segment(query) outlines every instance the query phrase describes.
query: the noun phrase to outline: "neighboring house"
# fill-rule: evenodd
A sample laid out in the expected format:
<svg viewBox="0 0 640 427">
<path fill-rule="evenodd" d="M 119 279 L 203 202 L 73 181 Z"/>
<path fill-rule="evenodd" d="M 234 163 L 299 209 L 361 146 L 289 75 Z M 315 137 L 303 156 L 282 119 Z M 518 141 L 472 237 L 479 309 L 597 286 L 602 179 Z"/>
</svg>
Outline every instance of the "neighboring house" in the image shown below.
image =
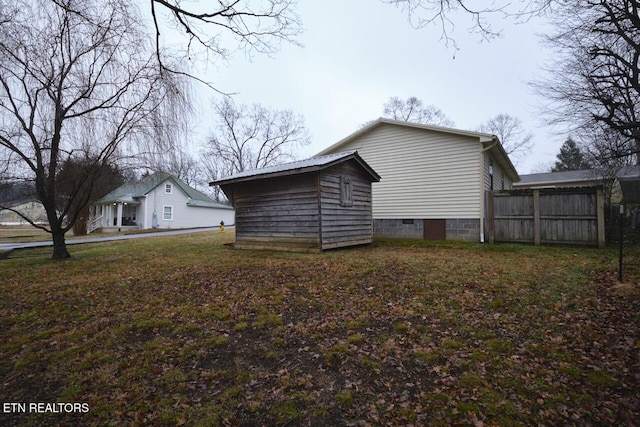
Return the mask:
<svg viewBox="0 0 640 427">
<path fill-rule="evenodd" d="M 23 182 L 0 182 L 0 225 L 21 225 L 30 224 L 24 217 L 13 211 L 18 211 L 35 223 L 38 224 L 47 224 L 48 220 L 46 212 L 42 203 L 38 200 L 34 186 Z"/>
<path fill-rule="evenodd" d="M 619 174 L 618 179 L 621 191 L 623 202 L 628 203 L 640 204 L 640 165 L 626 167 L 623 174 Z"/>
<path fill-rule="evenodd" d="M 629 165 L 622 168 L 615 173 L 612 173 L 608 176 L 596 170 L 581 170 L 541 173 L 522 175 L 520 182 L 513 184 L 514 189 L 528 189 L 579 187 L 606 186 L 611 196 L 611 202 L 616 203 L 622 202 L 635 204 L 640 203 L 640 165 Z"/>
<path fill-rule="evenodd" d="M 632 228 L 640 230 L 640 165 L 629 165 L 622 168 L 611 176 L 606 176 L 595 170 L 588 170 L 566 171 L 522 175 L 519 184 L 514 184 L 514 188 L 532 189 L 574 187 L 587 187 L 600 186 L 604 188 L 606 199 L 612 205 L 623 203 Z"/>
<path fill-rule="evenodd" d="M 379 175 L 354 151 L 350 151 L 239 173 L 209 184 L 220 186 L 236 211 L 236 247 L 247 249 L 269 249 L 316 252 L 327 249 L 372 243 L 371 184 L 380 180 Z"/>
<path fill-rule="evenodd" d="M 380 118 L 319 153 L 323 155 L 346 150 L 357 150 L 364 160 L 383 177 L 382 181 L 373 185 L 373 204 L 374 234 L 378 236 L 475 241 L 484 241 L 485 192 L 491 190 L 512 189 L 512 183 L 519 180 L 519 175 L 495 135 L 392 120 Z"/>
<path fill-rule="evenodd" d="M 92 218 L 89 223 L 88 232 L 98 229 L 108 232 L 126 229 L 175 228 L 209 227 L 218 225 L 222 222 L 229 225 L 234 224 L 234 212 L 231 206 L 216 202 L 168 173 L 157 172 L 143 178 L 139 181 L 125 184 L 117 188 L 94 203 L 91 210 Z"/>
<path fill-rule="evenodd" d="M 43 205 L 39 200 L 33 199 L 24 200 L 9 202 L 0 205 L 4 206 L 13 210 L 0 208 L 0 225 L 31 225 L 24 217 L 13 211 L 15 210 L 20 212 L 37 224 L 47 224 L 48 222 L 47 215 Z"/>
<path fill-rule="evenodd" d="M 589 187 L 601 185 L 602 176 L 594 170 L 573 170 L 571 171 L 566 171 L 530 174 L 521 175 L 519 182 L 513 184 L 513 189 L 527 189 L 556 188 L 581 187 Z"/>
</svg>

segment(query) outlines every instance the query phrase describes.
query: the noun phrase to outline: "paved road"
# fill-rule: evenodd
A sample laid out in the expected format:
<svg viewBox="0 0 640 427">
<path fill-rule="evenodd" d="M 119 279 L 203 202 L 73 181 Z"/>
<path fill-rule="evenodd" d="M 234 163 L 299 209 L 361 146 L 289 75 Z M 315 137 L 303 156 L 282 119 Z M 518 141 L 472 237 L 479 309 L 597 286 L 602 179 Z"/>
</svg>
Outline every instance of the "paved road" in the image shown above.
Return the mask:
<svg viewBox="0 0 640 427">
<path fill-rule="evenodd" d="M 68 245 L 122 240 L 157 237 L 184 234 L 206 232 L 215 231 L 219 231 L 219 227 L 215 227 L 184 229 L 168 230 L 135 234 L 104 235 L 93 237 L 84 237 L 70 238 L 66 239 L 66 244 Z M 45 241 L 18 242 L 4 243 L 0 243 L 0 255 L 4 252 L 19 249 L 43 247 L 53 246 L 51 239 Z M 234 227 L 224 227 L 228 229 Z"/>
</svg>

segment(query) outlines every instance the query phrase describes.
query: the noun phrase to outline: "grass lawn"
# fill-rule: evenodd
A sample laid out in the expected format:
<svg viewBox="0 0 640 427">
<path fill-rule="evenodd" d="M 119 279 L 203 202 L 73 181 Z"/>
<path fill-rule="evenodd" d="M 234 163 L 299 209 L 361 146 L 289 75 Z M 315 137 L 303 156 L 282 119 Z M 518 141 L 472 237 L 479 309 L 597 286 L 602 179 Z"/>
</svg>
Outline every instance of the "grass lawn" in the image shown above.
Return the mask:
<svg viewBox="0 0 640 427">
<path fill-rule="evenodd" d="M 617 251 L 580 248 L 395 241 L 380 241 L 376 246 L 309 254 L 235 250 L 223 244 L 233 240 L 233 234 L 226 232 L 71 246 L 72 259 L 59 262 L 48 261 L 50 249 L 17 252 L 21 257 L 0 262 L 0 425 L 60 425 L 331 426 L 364 425 L 635 425 L 640 416 L 640 251 L 626 249 L 626 286 L 617 286 Z M 31 403 L 77 403 L 71 406 L 30 408 Z M 25 414 L 19 406 L 6 406 L 12 402 L 25 404 Z"/>
<path fill-rule="evenodd" d="M 22 226 L 0 226 L 0 243 L 10 243 L 18 241 L 21 242 L 39 240 L 46 240 L 51 239 L 51 235 L 43 230 L 37 228 L 29 225 L 24 225 Z"/>
<path fill-rule="evenodd" d="M 35 241 L 51 241 L 52 237 L 51 234 L 43 230 L 29 225 L 15 226 L 4 226 L 0 225 L 0 243 L 30 242 Z M 66 234 L 66 240 L 73 239 L 92 238 L 98 236 L 110 236 L 135 234 L 152 233 L 164 231 L 170 231 L 170 229 L 153 229 L 137 230 L 128 230 L 120 232 L 104 233 L 98 231 L 90 234 L 75 235 L 72 230 Z"/>
</svg>

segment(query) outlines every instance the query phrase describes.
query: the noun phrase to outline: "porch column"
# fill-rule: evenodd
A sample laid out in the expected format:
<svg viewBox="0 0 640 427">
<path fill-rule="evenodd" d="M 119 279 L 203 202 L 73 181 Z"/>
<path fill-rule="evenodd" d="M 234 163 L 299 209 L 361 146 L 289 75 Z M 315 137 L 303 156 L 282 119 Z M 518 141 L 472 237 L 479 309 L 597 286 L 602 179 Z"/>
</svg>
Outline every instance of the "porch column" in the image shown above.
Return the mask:
<svg viewBox="0 0 640 427">
<path fill-rule="evenodd" d="M 117 206 L 117 219 L 116 226 L 120 229 L 122 225 L 123 203 L 118 203 Z"/>
</svg>

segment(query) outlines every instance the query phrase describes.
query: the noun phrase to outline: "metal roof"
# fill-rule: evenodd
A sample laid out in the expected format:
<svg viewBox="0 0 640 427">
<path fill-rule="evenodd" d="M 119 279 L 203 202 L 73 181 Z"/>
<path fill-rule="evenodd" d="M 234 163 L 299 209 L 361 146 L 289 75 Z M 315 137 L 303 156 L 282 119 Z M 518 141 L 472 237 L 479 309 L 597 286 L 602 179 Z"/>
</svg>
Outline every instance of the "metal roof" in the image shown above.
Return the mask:
<svg viewBox="0 0 640 427">
<path fill-rule="evenodd" d="M 95 203 L 100 204 L 121 203 L 136 204 L 141 204 L 139 198 L 144 197 L 160 185 L 170 180 L 174 184 L 189 198 L 188 205 L 192 206 L 216 208 L 229 209 L 233 208 L 228 205 L 214 201 L 206 195 L 191 187 L 181 180 L 168 173 L 162 172 L 156 172 L 147 176 L 136 182 L 125 183 L 106 195 Z"/>
<path fill-rule="evenodd" d="M 338 163 L 353 159 L 359 163 L 370 175 L 375 182 L 379 181 L 380 177 L 359 155 L 355 150 L 314 157 L 308 159 L 241 172 L 210 183 L 209 186 L 228 184 L 238 182 L 250 181 L 258 179 L 292 175 L 300 173 L 305 173 L 314 171 L 324 169 Z"/>
</svg>

